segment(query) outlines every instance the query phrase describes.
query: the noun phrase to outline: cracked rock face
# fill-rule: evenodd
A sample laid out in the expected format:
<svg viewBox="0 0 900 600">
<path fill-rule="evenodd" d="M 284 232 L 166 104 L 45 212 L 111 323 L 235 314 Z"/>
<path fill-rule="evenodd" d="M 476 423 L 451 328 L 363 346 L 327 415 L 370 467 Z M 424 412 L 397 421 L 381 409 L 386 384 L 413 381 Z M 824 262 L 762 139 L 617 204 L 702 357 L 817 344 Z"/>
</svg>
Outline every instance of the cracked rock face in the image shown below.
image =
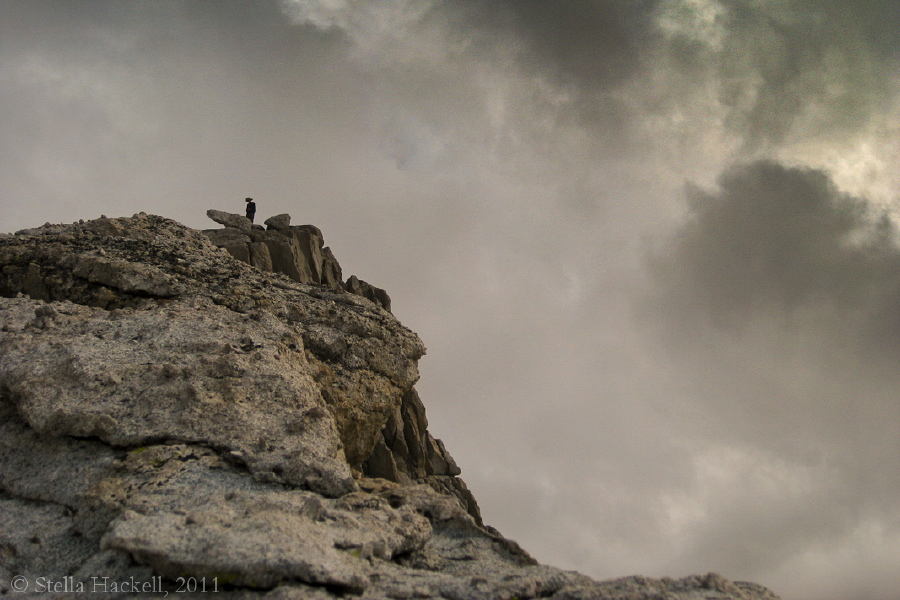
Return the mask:
<svg viewBox="0 0 900 600">
<path fill-rule="evenodd" d="M 96 438 L 117 447 L 135 447 L 158 441 L 182 441 L 209 444 L 244 464 L 257 479 L 303 486 L 334 497 L 355 489 L 333 419 L 323 418 L 327 408 L 312 378 L 298 332 L 263 312 L 245 316 L 210 303 L 185 306 L 175 304 L 158 311 L 123 309 L 109 311 L 66 303 L 34 307 L 32 300 L 18 299 L 6 302 L 0 313 L 6 331 L 0 339 L 0 370 L 5 388 L 15 400 L 19 413 L 34 430 L 45 435 Z"/>
<path fill-rule="evenodd" d="M 423 405 L 414 389 L 424 345 L 351 278 L 349 291 L 324 274 L 332 253 L 318 243 L 322 233 L 310 226 L 294 228 L 282 214 L 262 234 L 305 239 L 306 261 L 319 264 L 318 282 L 303 282 L 265 268 L 260 230 L 222 213 L 215 216 L 233 230 L 221 249 L 206 235 L 158 216 L 139 216 L 46 226 L 0 237 L 0 595 L 37 598 L 57 590 L 82 598 L 140 598 L 149 596 L 121 582 L 151 582 L 155 591 L 176 592 L 185 577 L 204 581 L 222 598 L 333 598 L 357 595 L 367 598 L 629 598 L 777 600 L 767 589 L 710 575 L 674 581 L 633 577 L 606 583 L 538 564 L 518 546 L 482 524 L 477 505 L 443 444 L 430 435 Z M 246 244 L 249 261 L 237 260 L 230 245 Z"/>
</svg>

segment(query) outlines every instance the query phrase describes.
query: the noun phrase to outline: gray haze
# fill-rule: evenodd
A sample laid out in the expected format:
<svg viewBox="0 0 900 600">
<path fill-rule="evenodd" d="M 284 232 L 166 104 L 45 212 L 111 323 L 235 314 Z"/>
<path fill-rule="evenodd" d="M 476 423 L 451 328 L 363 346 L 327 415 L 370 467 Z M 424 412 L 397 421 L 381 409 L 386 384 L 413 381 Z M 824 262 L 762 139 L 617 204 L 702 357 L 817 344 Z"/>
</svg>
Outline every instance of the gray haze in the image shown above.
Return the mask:
<svg viewBox="0 0 900 600">
<path fill-rule="evenodd" d="M 434 434 L 444 439 L 491 523 L 545 562 L 603 578 L 635 573 L 678 576 L 709 571 L 770 586 L 787 600 L 894 599 L 900 586 L 900 264 L 895 225 L 900 185 L 900 4 L 893 0 L 222 0 L 91 1 L 7 0 L 0 4 L 0 231 L 145 210 L 205 229 L 207 207 L 241 212 L 244 196 L 255 197 L 262 217 L 284 212 L 321 227 L 345 270 L 389 290 L 397 317 L 421 335 L 428 347 L 419 384 Z"/>
</svg>

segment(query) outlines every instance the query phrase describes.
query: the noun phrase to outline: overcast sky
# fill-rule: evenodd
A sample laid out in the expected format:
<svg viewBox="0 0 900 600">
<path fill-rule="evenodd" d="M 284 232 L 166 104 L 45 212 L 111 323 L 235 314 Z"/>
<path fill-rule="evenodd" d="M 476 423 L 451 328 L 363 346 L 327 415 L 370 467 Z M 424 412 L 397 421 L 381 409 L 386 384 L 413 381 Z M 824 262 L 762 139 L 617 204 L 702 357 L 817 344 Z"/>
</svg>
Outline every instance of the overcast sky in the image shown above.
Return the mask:
<svg viewBox="0 0 900 600">
<path fill-rule="evenodd" d="M 900 3 L 893 0 L 82 0 L 2 0 L 0 15 L 0 231 L 144 211 L 207 229 L 206 208 L 242 212 L 244 196 L 255 197 L 260 218 L 288 211 L 295 222 L 317 224 L 345 270 L 390 291 L 395 314 L 427 343 L 419 388 L 435 435 L 445 441 L 481 505 L 486 520 L 545 562 L 603 579 L 631 574 L 680 576 L 708 571 L 769 586 L 786 600 L 895 600 L 900 584 L 900 272 L 895 214 L 900 207 Z"/>
</svg>

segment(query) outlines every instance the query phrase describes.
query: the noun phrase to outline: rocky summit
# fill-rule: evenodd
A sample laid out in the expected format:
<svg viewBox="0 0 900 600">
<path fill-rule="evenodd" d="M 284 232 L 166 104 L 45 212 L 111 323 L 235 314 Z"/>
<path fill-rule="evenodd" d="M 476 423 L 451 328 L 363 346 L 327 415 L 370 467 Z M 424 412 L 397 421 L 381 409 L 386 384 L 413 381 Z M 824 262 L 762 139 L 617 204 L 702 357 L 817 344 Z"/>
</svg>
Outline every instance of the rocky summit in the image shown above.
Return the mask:
<svg viewBox="0 0 900 600">
<path fill-rule="evenodd" d="M 354 277 L 343 280 L 340 267 L 315 226 L 291 226 L 288 214 L 268 219 L 266 229 L 219 210 L 208 214 L 225 228 L 199 232 L 162 217 L 147 215 L 44 226 L 0 237 L 0 596 L 90 598 L 208 597 L 290 599 L 362 598 L 776 600 L 766 588 L 709 574 L 676 580 L 632 577 L 602 582 L 535 562 L 524 550 L 482 522 L 478 506 L 443 444 L 430 435 L 424 407 L 415 390 L 424 343 L 391 314 L 388 294 Z"/>
</svg>

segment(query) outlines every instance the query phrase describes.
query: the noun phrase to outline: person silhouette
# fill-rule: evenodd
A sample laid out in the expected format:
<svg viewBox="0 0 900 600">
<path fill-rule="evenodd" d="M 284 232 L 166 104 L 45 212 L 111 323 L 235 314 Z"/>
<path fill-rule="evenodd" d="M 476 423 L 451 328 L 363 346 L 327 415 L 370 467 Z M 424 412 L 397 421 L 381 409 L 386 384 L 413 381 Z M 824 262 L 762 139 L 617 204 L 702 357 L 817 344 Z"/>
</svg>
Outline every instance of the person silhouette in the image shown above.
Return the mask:
<svg viewBox="0 0 900 600">
<path fill-rule="evenodd" d="M 256 207 L 255 203 L 252 198 L 248 197 L 246 200 L 246 217 L 253 223 L 256 211 Z"/>
</svg>

